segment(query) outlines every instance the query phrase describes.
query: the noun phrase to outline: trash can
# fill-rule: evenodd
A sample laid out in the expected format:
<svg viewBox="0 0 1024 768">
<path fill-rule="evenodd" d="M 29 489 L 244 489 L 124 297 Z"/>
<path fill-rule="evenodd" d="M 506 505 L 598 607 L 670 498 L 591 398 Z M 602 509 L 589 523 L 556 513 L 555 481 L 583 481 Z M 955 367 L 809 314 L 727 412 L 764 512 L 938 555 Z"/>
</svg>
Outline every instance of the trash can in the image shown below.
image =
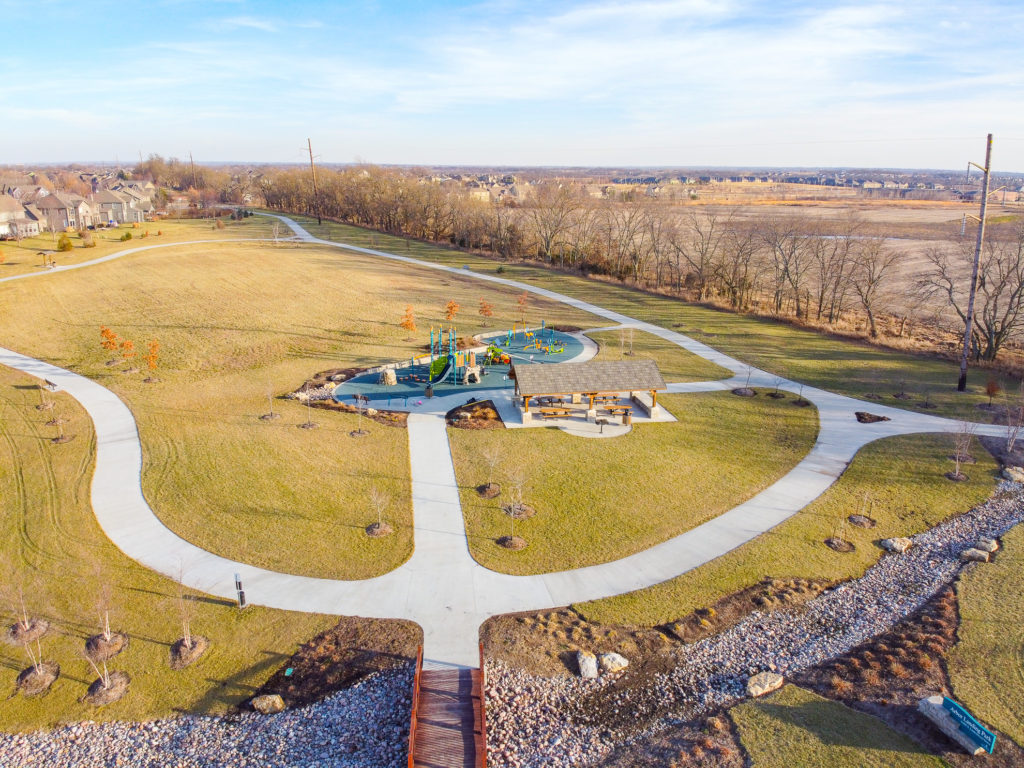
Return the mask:
<svg viewBox="0 0 1024 768">
<path fill-rule="evenodd" d="M 624 412 L 622 418 L 622 424 L 625 426 L 631 426 L 632 416 L 632 410 L 628 410 Z"/>
<path fill-rule="evenodd" d="M 434 392 L 432 384 L 428 384 L 425 389 L 425 395 L 428 399 L 433 397 L 433 392 Z"/>
</svg>

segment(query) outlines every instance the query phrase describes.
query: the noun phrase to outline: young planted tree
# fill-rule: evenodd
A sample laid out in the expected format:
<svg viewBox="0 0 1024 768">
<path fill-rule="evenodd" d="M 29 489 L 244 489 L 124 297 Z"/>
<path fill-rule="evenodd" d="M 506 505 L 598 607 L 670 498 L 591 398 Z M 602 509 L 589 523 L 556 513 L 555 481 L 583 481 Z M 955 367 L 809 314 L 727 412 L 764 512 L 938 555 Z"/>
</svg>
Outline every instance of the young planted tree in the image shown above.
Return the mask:
<svg viewBox="0 0 1024 768">
<path fill-rule="evenodd" d="M 381 537 L 389 535 L 393 532 L 392 527 L 384 520 L 384 514 L 390 506 L 391 500 L 390 496 L 375 486 L 370 489 L 367 497 L 370 504 L 376 515 L 376 521 L 368 526 L 365 530 L 367 535 L 373 537 Z"/>
<path fill-rule="evenodd" d="M 500 494 L 501 490 L 501 486 L 495 482 L 495 473 L 503 458 L 503 451 L 501 445 L 496 442 L 486 444 L 481 450 L 480 454 L 487 466 L 488 471 L 487 478 L 487 482 L 477 488 L 478 494 L 484 498 L 494 498 Z"/>
<path fill-rule="evenodd" d="M 116 356 L 108 360 L 106 364 L 110 366 L 117 364 L 119 361 L 116 355 L 121 343 L 118 335 L 109 328 L 105 326 L 100 326 L 101 343 L 101 347 Z"/>
<path fill-rule="evenodd" d="M 147 354 L 143 357 L 151 374 L 144 380 L 147 383 L 154 383 L 160 381 L 154 375 L 156 369 L 158 364 L 160 345 L 159 341 L 154 339 L 149 342 Z"/>
<path fill-rule="evenodd" d="M 479 298 L 479 313 L 484 319 L 484 327 L 487 327 L 488 321 L 494 314 L 494 305 L 483 298 Z"/>
<path fill-rule="evenodd" d="M 208 638 L 193 633 L 192 628 L 199 604 L 194 593 L 184 583 L 184 566 L 180 564 L 175 599 L 175 609 L 178 614 L 182 632 L 182 636 L 172 644 L 170 651 L 170 665 L 173 670 L 180 670 L 190 665 L 200 658 L 209 646 L 210 642 Z"/>
<path fill-rule="evenodd" d="M 526 321 L 526 313 L 528 308 L 529 298 L 529 294 L 527 290 L 517 297 L 517 308 L 520 322 L 525 323 Z"/>
<path fill-rule="evenodd" d="M 1024 382 L 1022 380 L 1016 398 L 1011 398 L 1008 393 L 1005 397 L 1006 427 L 1006 456 L 1012 455 L 1017 441 L 1024 423 Z"/>
<path fill-rule="evenodd" d="M 991 410 L 993 398 L 999 394 L 1003 390 L 998 380 L 991 375 L 986 382 L 985 393 L 989 399 L 988 406 Z"/>
<path fill-rule="evenodd" d="M 120 344 L 120 352 L 122 359 L 126 365 L 130 365 L 132 360 L 136 355 L 134 344 L 131 340 L 125 339 Z"/>
<path fill-rule="evenodd" d="M 96 596 L 96 608 L 99 627 L 99 633 L 88 638 L 85 645 L 85 652 L 87 657 L 98 663 L 107 661 L 120 653 L 128 644 L 128 636 L 124 633 L 112 631 L 110 621 L 110 615 L 114 607 L 114 592 L 113 585 L 97 566 L 96 573 L 96 582 L 101 584 Z"/>
<path fill-rule="evenodd" d="M 44 660 L 42 651 L 41 640 L 49 628 L 49 622 L 30 613 L 25 593 L 34 594 L 31 584 L 28 589 L 20 574 L 12 573 L 10 578 L 5 578 L 2 593 L 3 600 L 8 613 L 15 621 L 7 627 L 4 638 L 7 642 L 22 647 L 31 664 L 19 674 L 16 682 L 17 690 L 28 696 L 38 695 L 45 692 L 59 675 L 60 667 L 55 663 Z M 7 568 L 13 567 L 7 562 Z"/>
<path fill-rule="evenodd" d="M 276 413 L 273 408 L 273 389 L 270 382 L 267 381 L 266 395 L 268 402 L 268 412 L 260 416 L 260 419 L 265 421 L 280 418 L 280 414 Z"/>
<path fill-rule="evenodd" d="M 506 483 L 507 489 L 507 501 L 500 505 L 502 510 L 508 517 L 510 526 L 509 534 L 498 539 L 497 543 L 506 549 L 519 550 L 527 546 L 527 542 L 521 537 L 516 535 L 515 528 L 516 521 L 526 519 L 533 515 L 534 510 L 523 502 L 526 478 L 525 471 L 522 467 L 517 467 L 509 472 Z"/>
<path fill-rule="evenodd" d="M 954 453 L 953 458 L 955 465 L 954 471 L 946 475 L 949 479 L 957 482 L 969 479 L 961 470 L 962 464 L 971 459 L 969 451 L 978 425 L 970 422 L 960 421 L 953 435 L 954 443 Z"/>
<path fill-rule="evenodd" d="M 404 314 L 399 324 L 399 326 L 413 334 L 416 330 L 416 324 L 412 305 L 406 305 Z"/>
<path fill-rule="evenodd" d="M 446 312 L 445 319 L 450 322 L 454 322 L 456 316 L 460 309 L 460 305 L 453 300 L 449 300 L 445 308 Z"/>
</svg>

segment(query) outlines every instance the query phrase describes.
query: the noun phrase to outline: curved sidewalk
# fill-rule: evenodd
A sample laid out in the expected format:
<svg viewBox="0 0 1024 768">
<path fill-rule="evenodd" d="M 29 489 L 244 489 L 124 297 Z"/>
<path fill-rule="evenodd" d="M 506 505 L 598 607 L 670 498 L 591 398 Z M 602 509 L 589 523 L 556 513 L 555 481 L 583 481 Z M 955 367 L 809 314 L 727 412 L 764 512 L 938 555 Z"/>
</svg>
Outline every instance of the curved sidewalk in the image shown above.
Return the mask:
<svg viewBox="0 0 1024 768">
<path fill-rule="evenodd" d="M 724 554 L 792 516 L 831 485 L 863 444 L 882 437 L 919 432 L 953 432 L 959 422 L 864 402 L 805 386 L 802 395 L 818 407 L 821 428 L 813 449 L 793 470 L 760 494 L 719 517 L 643 552 L 607 564 L 536 576 L 510 576 L 485 569 L 470 557 L 443 412 L 409 414 L 415 549 L 409 561 L 386 575 L 362 581 L 336 581 L 277 573 L 219 557 L 186 542 L 163 525 L 146 502 L 141 489 L 141 447 L 131 410 L 113 393 L 82 375 L 0 348 L 0 363 L 55 383 L 82 403 L 96 426 L 97 445 L 91 502 L 104 533 L 128 556 L 174 579 L 181 571 L 188 586 L 228 598 L 234 598 L 234 573 L 240 574 L 250 602 L 288 610 L 412 619 L 425 628 L 425 658 L 434 665 L 476 666 L 478 626 L 489 616 L 506 612 L 536 610 L 623 593 L 665 581 Z M 313 238 L 287 217 L 278 217 L 293 227 L 301 239 L 528 290 L 614 321 L 651 332 L 735 372 L 734 380 L 672 386 L 673 391 L 732 388 L 745 381 L 749 370 L 751 385 L 774 387 L 777 377 L 745 365 L 688 337 L 557 293 L 515 281 Z M 892 420 L 865 426 L 856 422 L 852 412 L 867 408 Z M 1006 428 L 980 424 L 978 434 L 1002 434 Z M 780 387 L 796 393 L 800 385 L 785 380 Z M 130 252 L 184 243 L 134 248 Z"/>
</svg>

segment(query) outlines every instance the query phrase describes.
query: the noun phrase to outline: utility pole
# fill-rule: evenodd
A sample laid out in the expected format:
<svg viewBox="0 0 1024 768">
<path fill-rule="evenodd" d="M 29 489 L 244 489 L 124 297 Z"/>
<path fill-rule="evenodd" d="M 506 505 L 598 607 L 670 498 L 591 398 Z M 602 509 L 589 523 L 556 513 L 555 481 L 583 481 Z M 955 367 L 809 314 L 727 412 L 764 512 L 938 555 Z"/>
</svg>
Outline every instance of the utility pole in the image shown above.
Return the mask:
<svg viewBox="0 0 1024 768">
<path fill-rule="evenodd" d="M 980 259 L 983 244 L 990 179 L 992 142 L 993 138 L 992 134 L 988 134 L 987 139 L 985 163 L 984 167 L 979 166 L 975 163 L 969 163 L 983 171 L 983 179 L 980 214 L 970 287 L 968 304 L 965 321 L 965 331 L 960 366 L 960 374 L 957 386 L 957 390 L 961 392 L 965 391 L 967 380 L 968 357 L 970 349 L 973 327 L 973 318 L 977 287 Z"/>
<path fill-rule="evenodd" d="M 319 202 L 317 183 L 314 160 L 311 145 L 311 140 L 307 137 L 307 142 L 310 160 L 314 201 L 314 211 L 317 217 L 318 225 L 322 224 Z"/>
<path fill-rule="evenodd" d="M 191 150 L 189 154 L 192 176 L 193 184 L 193 188 L 198 189 L 197 178 L 195 166 Z"/>
</svg>

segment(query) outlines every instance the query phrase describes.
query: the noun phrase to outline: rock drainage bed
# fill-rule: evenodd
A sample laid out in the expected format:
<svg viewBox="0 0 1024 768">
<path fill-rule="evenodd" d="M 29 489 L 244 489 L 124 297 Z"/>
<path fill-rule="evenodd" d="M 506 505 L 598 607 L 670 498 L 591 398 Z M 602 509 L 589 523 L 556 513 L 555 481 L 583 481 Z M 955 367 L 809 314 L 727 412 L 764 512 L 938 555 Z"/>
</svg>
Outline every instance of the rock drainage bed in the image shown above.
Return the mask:
<svg viewBox="0 0 1024 768">
<path fill-rule="evenodd" d="M 190 716 L 142 723 L 124 722 L 74 724 L 46 732 L 23 734 L 0 734 L 0 765 L 45 768 L 95 768 L 99 766 L 131 765 L 140 768 L 230 766 L 240 768 L 306 768 L 310 766 L 357 768 L 396 768 L 407 765 L 407 745 L 413 671 L 410 664 L 398 669 L 375 673 L 350 688 L 308 706 L 268 716 L 248 712 L 226 718 Z"/>
<path fill-rule="evenodd" d="M 1024 486 L 1007 481 L 988 502 L 912 538 L 912 547 L 902 554 L 887 554 L 862 577 L 829 589 L 797 611 L 754 612 L 727 631 L 674 651 L 674 665 L 638 683 L 628 680 L 629 673 L 590 680 L 534 676 L 514 670 L 499 662 L 487 662 L 488 751 L 495 765 L 525 768 L 536 766 L 581 766 L 595 763 L 622 745 L 735 703 L 745 696 L 748 678 L 767 669 L 791 677 L 846 652 L 907 618 L 956 577 L 963 565 L 960 555 L 983 537 L 996 538 L 1024 519 Z"/>
</svg>

